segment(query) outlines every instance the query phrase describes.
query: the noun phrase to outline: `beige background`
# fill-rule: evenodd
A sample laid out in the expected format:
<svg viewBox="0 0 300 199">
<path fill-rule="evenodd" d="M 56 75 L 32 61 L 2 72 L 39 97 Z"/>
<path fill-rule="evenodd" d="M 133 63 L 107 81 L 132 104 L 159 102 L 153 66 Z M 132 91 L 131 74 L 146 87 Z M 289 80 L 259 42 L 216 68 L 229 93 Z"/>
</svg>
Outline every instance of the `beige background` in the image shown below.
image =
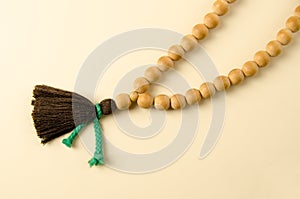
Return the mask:
<svg viewBox="0 0 300 199">
<path fill-rule="evenodd" d="M 84 1 L 59 0 L 49 1 L 0 1 L 0 43 L 1 89 L 0 192 L 1 198 L 89 198 L 211 198 L 246 198 L 300 198 L 300 129 L 299 116 L 300 110 L 299 99 L 299 66 L 300 34 L 296 35 L 291 45 L 285 49 L 280 58 L 276 58 L 268 68 L 264 69 L 255 77 L 230 91 L 226 99 L 226 119 L 222 136 L 213 152 L 205 160 L 198 160 L 198 154 L 210 121 L 204 117 L 212 113 L 208 102 L 201 110 L 203 123 L 193 144 L 183 157 L 170 166 L 160 171 L 143 175 L 135 175 L 118 172 L 106 167 L 88 169 L 87 160 L 91 157 L 78 142 L 74 150 L 68 150 L 61 144 L 59 139 L 44 147 L 40 145 L 32 124 L 30 101 L 34 85 L 41 83 L 72 90 L 80 66 L 92 50 L 111 36 L 126 31 L 143 27 L 157 27 L 170 29 L 182 33 L 189 33 L 193 25 L 202 21 L 203 16 L 211 9 L 212 0 L 187 0 L 183 1 L 159 0 L 146 1 L 142 0 Z M 256 50 L 262 49 L 267 42 L 272 39 L 300 1 L 294 0 L 240 0 L 231 7 L 229 14 L 222 19 L 222 24 L 202 44 L 216 64 L 220 72 L 225 74 L 234 66 L 240 66 L 245 60 L 250 59 Z M 136 151 L 143 150 L 143 144 L 136 140 L 123 142 L 133 138 L 113 137 L 109 138 L 125 149 Z M 121 61 L 114 66 L 125 73 L 138 62 L 132 56 Z M 141 56 L 139 63 L 152 63 L 160 53 L 154 52 L 145 52 L 147 56 Z M 153 148 L 147 147 L 147 151 L 155 150 L 157 146 L 163 146 L 172 135 L 168 135 L 156 140 Z M 197 78 L 189 77 L 196 87 L 200 83 Z M 106 94 L 113 88 L 113 84 L 107 87 Z M 170 128 L 165 130 L 171 133 L 174 129 Z M 107 118 L 108 123 L 113 123 L 111 118 Z M 139 114 L 133 114 L 133 120 Z M 186 71 L 183 66 L 179 71 Z"/>
</svg>

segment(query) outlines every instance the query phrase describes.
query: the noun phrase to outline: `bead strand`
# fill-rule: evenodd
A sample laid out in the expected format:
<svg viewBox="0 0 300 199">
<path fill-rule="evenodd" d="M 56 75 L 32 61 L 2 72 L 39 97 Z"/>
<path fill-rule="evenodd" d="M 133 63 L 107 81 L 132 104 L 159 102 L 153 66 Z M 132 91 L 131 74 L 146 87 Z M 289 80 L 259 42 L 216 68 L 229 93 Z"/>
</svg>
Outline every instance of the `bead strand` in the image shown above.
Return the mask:
<svg viewBox="0 0 300 199">
<path fill-rule="evenodd" d="M 215 78 L 213 82 L 206 82 L 200 85 L 199 89 L 191 88 L 184 94 L 186 95 L 176 94 L 170 97 L 166 95 L 158 95 L 154 98 L 150 93 L 146 92 L 150 86 L 150 81 L 143 77 L 138 78 L 134 83 L 135 90 L 129 95 L 123 93 L 117 96 L 115 101 L 116 107 L 120 110 L 128 109 L 133 102 L 137 102 L 138 106 L 142 108 L 150 108 L 154 106 L 157 110 L 182 109 L 188 105 L 192 105 L 199 102 L 203 99 L 207 99 L 214 96 L 217 91 L 225 91 L 232 86 L 239 84 L 244 81 L 245 78 L 254 76 L 258 73 L 259 69 L 267 66 L 271 60 L 271 58 L 275 58 L 281 54 L 283 47 L 289 44 L 293 38 L 293 34 L 300 30 L 300 5 L 294 10 L 294 15 L 288 18 L 285 24 L 285 28 L 282 28 L 277 34 L 275 40 L 268 42 L 264 50 L 259 50 L 254 54 L 253 59 L 244 63 L 241 69 L 237 68 L 230 71 L 226 77 L 222 75 Z M 149 78 L 152 82 L 158 80 L 164 70 L 165 71 L 174 66 L 174 61 L 180 57 L 179 52 L 183 49 L 182 45 L 172 48 L 179 53 L 161 57 L 158 61 L 158 67 L 150 67 L 145 72 L 145 76 Z M 225 0 L 217 0 L 214 4 L 215 13 L 221 16 L 227 12 L 226 8 L 221 8 L 224 4 Z M 198 24 L 198 30 L 202 29 L 204 26 L 208 28 L 206 25 Z M 192 36 L 188 35 L 182 39 L 185 40 Z M 204 28 L 201 34 L 207 34 Z M 235 1 L 226 0 L 226 2 L 231 3 Z M 196 36 L 201 36 L 199 31 L 196 31 L 198 35 Z M 185 48 L 190 45 L 186 42 Z"/>
<path fill-rule="evenodd" d="M 157 66 L 152 66 L 145 70 L 144 77 L 139 77 L 135 80 L 133 85 L 134 89 L 137 93 L 141 94 L 147 91 L 150 87 L 151 83 L 155 82 L 161 77 L 162 73 L 166 71 L 171 68 L 174 68 L 175 62 L 180 60 L 184 55 L 187 52 L 192 50 L 198 45 L 198 41 L 204 39 L 208 35 L 209 29 L 212 29 L 218 26 L 220 20 L 219 18 L 227 13 L 229 9 L 229 4 L 236 2 L 232 0 L 216 0 L 212 7 L 213 12 L 211 12 L 205 15 L 203 20 L 203 24 L 198 24 L 194 26 L 192 30 L 192 34 L 185 35 L 181 40 L 179 44 L 172 45 L 168 50 L 168 55 L 160 57 L 157 62 Z"/>
</svg>

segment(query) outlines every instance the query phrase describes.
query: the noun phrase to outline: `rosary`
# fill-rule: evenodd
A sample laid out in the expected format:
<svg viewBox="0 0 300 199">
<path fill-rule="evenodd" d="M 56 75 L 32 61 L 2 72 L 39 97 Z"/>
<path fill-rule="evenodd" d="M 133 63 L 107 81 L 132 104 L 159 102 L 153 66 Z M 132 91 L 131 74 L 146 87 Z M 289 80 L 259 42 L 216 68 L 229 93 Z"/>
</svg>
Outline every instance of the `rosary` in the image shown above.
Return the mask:
<svg viewBox="0 0 300 199">
<path fill-rule="evenodd" d="M 180 44 L 173 45 L 168 50 L 168 54 L 159 58 L 156 65 L 146 69 L 144 73 L 144 77 L 140 77 L 135 80 L 133 84 L 134 89 L 130 94 L 124 93 L 117 95 L 115 99 L 105 99 L 95 105 L 88 99 L 76 93 L 63 90 L 43 85 L 38 85 L 34 87 L 32 105 L 34 106 L 32 116 L 37 133 L 43 144 L 67 133 L 71 132 L 70 136 L 62 141 L 67 147 L 71 147 L 74 140 L 85 126 L 92 122 L 94 126 L 96 147 L 92 159 L 88 161 L 90 166 L 99 165 L 104 164 L 104 153 L 102 147 L 102 130 L 99 121 L 102 116 L 108 115 L 117 110 L 127 110 L 133 103 L 137 103 L 139 107 L 147 109 L 153 107 L 158 110 L 173 110 L 182 109 L 188 105 L 192 105 L 199 102 L 203 99 L 207 99 L 214 96 L 218 92 L 224 92 L 232 86 L 237 85 L 242 82 L 246 78 L 254 76 L 260 68 L 267 66 L 272 58 L 280 55 L 284 46 L 290 43 L 293 37 L 293 34 L 300 30 L 300 5 L 294 10 L 294 15 L 288 18 L 284 27 L 277 34 L 276 39 L 271 41 L 266 45 L 265 50 L 261 50 L 256 52 L 252 60 L 245 62 L 241 69 L 237 68 L 230 71 L 227 76 L 219 76 L 215 78 L 213 82 L 208 82 L 202 83 L 198 89 L 193 88 L 186 91 L 185 95 L 179 94 L 175 94 L 170 97 L 166 95 L 158 95 L 154 97 L 147 91 L 153 82 L 158 81 L 162 74 L 171 68 L 174 68 L 175 62 L 184 57 L 184 54 L 196 47 L 199 41 L 204 39 L 208 34 L 210 30 L 217 27 L 221 17 L 227 13 L 230 5 L 236 0 L 216 0 L 212 7 L 213 11 L 205 15 L 203 23 L 195 25 L 192 30 L 192 34 L 188 34 L 181 39 Z"/>
</svg>

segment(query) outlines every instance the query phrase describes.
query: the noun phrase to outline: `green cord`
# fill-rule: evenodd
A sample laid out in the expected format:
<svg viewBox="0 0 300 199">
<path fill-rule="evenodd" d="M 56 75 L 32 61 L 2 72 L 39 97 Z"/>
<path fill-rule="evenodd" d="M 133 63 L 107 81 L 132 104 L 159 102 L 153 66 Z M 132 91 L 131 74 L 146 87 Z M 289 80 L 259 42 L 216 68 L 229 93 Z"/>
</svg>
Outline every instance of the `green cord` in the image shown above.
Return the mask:
<svg viewBox="0 0 300 199">
<path fill-rule="evenodd" d="M 74 129 L 69 137 L 65 139 L 63 139 L 62 143 L 66 145 L 67 147 L 71 148 L 72 144 L 74 140 L 78 135 L 80 130 L 86 126 L 86 124 L 81 124 L 79 125 Z"/>
<path fill-rule="evenodd" d="M 102 111 L 100 105 L 101 104 L 96 104 L 95 106 L 96 112 L 96 116 L 98 119 L 99 121 L 101 119 L 102 115 Z"/>
<path fill-rule="evenodd" d="M 88 162 L 90 166 L 91 167 L 95 165 L 100 165 L 104 164 L 104 157 L 102 147 L 102 131 L 99 120 L 102 116 L 102 111 L 100 105 L 101 104 L 96 104 L 95 107 L 96 113 L 96 117 L 93 121 L 94 125 L 95 137 L 96 141 L 96 145 L 94 155 L 92 159 Z M 66 145 L 67 147 L 71 147 L 74 140 L 78 135 L 81 129 L 85 127 L 87 125 L 83 123 L 84 124 L 80 124 L 74 129 L 69 137 L 65 139 L 63 139 L 62 143 Z"/>
<path fill-rule="evenodd" d="M 92 159 L 88 162 L 90 166 L 91 167 L 95 165 L 104 164 L 104 157 L 102 147 L 102 130 L 99 121 L 100 117 L 101 119 L 102 113 L 99 103 L 98 105 L 97 103 L 95 107 L 96 109 L 97 118 L 95 118 L 93 122 L 94 124 L 95 137 L 96 141 L 96 145 L 94 155 Z"/>
<path fill-rule="evenodd" d="M 102 132 L 100 124 L 97 118 L 95 118 L 94 121 L 94 128 L 95 132 L 96 144 L 94 155 L 92 159 L 88 162 L 90 166 L 91 167 L 95 165 L 104 164 L 104 159 L 102 147 Z"/>
</svg>

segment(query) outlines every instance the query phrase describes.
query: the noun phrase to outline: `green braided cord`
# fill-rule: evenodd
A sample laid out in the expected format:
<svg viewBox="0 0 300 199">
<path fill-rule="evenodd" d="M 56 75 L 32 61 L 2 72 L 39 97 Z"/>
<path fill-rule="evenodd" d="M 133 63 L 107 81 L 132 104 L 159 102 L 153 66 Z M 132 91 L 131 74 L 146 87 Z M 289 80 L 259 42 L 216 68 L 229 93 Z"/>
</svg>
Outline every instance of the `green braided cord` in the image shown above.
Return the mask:
<svg viewBox="0 0 300 199">
<path fill-rule="evenodd" d="M 80 124 L 74 129 L 69 137 L 65 139 L 63 139 L 62 143 L 66 145 L 67 147 L 71 148 L 72 144 L 74 140 L 77 136 L 81 129 L 85 127 L 87 125 L 83 123 L 84 124 Z"/>
<path fill-rule="evenodd" d="M 100 105 L 98 110 L 97 106 L 96 104 L 97 119 L 96 117 L 93 122 L 94 123 L 94 127 L 96 142 L 96 146 L 93 158 L 88 162 L 90 166 L 91 167 L 95 165 L 104 164 L 104 159 L 102 147 L 102 130 L 98 119 L 100 119 L 102 115 L 102 112 L 100 107 Z"/>
</svg>

